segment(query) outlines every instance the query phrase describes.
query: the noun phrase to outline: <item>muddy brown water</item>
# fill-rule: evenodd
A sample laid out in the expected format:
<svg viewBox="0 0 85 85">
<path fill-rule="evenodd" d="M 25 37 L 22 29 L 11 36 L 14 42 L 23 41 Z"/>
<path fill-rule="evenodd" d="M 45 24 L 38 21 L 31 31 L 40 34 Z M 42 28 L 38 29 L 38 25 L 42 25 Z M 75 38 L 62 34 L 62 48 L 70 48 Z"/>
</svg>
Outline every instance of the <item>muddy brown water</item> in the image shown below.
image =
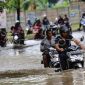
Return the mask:
<svg viewBox="0 0 85 85">
<path fill-rule="evenodd" d="M 38 74 L 32 74 L 25 76 L 21 77 L 9 78 L 10 77 L 2 78 L 0 80 L 0 85 L 85 85 L 85 71 L 83 69 L 75 70 L 60 72 L 56 73 L 49 69 L 47 69 L 43 70 L 48 72 L 46 73 L 38 72 Z M 46 71 L 49 70 L 51 71 Z"/>
<path fill-rule="evenodd" d="M 42 64 L 41 65 L 42 54 L 39 49 L 40 45 L 36 45 L 34 46 L 21 49 L 5 49 L 0 51 L 0 72 L 3 72 L 1 73 L 3 74 L 0 73 L 0 85 L 85 85 L 85 69 L 69 70 L 64 71 L 60 72 L 55 72 L 54 69 L 48 68 L 44 68 Z M 5 74 L 3 73 L 6 72 Z"/>
</svg>

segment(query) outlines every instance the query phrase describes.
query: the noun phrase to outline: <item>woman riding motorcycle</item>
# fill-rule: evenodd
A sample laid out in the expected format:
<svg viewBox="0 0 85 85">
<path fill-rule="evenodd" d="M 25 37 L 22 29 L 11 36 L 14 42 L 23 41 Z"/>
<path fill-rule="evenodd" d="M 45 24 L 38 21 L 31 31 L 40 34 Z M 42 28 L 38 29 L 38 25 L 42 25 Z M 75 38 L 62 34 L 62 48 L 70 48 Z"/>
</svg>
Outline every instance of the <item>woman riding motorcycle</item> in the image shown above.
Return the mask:
<svg viewBox="0 0 85 85">
<path fill-rule="evenodd" d="M 13 30 L 13 35 L 12 33 L 13 37 L 16 35 L 18 36 L 18 40 L 17 44 L 23 44 L 24 46 L 24 39 L 25 39 L 24 35 L 24 31 L 21 26 L 19 21 L 18 20 L 15 24 L 15 26 Z M 16 41 L 14 40 L 13 40 L 14 42 Z"/>
<path fill-rule="evenodd" d="M 63 70 L 64 70 L 68 69 L 67 62 L 68 57 L 66 53 L 67 53 L 65 50 L 65 48 L 67 48 L 71 46 L 71 41 L 74 41 L 75 44 L 79 46 L 80 46 L 81 49 L 85 49 L 85 47 L 81 44 L 79 40 L 75 39 L 70 33 L 69 29 L 64 25 L 60 28 L 60 35 L 56 38 L 55 42 L 55 44 L 56 42 L 55 47 L 59 54 L 60 61 L 62 69 Z"/>
<path fill-rule="evenodd" d="M 33 29 L 35 33 L 38 33 L 42 26 L 40 19 L 37 18 L 33 25 Z"/>
</svg>

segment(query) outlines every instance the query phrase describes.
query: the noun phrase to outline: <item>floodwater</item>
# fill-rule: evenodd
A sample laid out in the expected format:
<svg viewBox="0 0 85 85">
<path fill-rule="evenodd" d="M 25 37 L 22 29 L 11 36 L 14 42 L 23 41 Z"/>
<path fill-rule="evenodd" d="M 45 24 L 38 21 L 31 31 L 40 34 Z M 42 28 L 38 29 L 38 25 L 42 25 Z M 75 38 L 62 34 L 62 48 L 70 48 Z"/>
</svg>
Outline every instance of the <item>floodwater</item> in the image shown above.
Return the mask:
<svg viewBox="0 0 85 85">
<path fill-rule="evenodd" d="M 40 41 L 36 41 L 38 42 L 38 44 L 28 47 L 20 49 L 14 49 L 10 48 L 8 49 L 7 47 L 2 49 L 1 51 L 0 49 L 0 85 L 85 85 L 85 69 L 69 70 L 64 71 L 60 72 L 55 72 L 54 70 L 56 69 L 48 68 L 44 68 L 42 64 L 41 65 L 42 54 L 39 49 L 40 45 L 39 46 Z M 80 38 L 82 36 L 81 33 L 75 33 L 74 36 L 78 38 Z"/>
</svg>

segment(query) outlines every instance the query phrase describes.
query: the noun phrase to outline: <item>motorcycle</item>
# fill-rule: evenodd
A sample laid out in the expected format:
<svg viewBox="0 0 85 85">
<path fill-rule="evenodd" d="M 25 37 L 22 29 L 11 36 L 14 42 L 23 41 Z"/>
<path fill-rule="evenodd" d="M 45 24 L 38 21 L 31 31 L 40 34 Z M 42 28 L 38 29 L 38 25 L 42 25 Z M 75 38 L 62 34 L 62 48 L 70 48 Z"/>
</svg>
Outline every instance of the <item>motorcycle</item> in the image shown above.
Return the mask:
<svg viewBox="0 0 85 85">
<path fill-rule="evenodd" d="M 84 17 L 81 21 L 81 25 L 83 26 L 83 30 L 85 33 L 85 19 Z"/>
<path fill-rule="evenodd" d="M 72 69 L 83 68 L 84 66 L 84 54 L 85 52 L 82 50 L 81 50 L 79 46 L 71 45 L 70 47 L 66 48 L 65 49 L 67 57 L 68 55 L 67 64 L 67 69 Z M 52 68 L 56 68 L 55 72 L 56 70 L 56 72 L 61 71 L 63 70 L 61 64 L 59 56 L 59 54 L 56 50 L 55 48 L 49 47 L 48 50 L 44 51 L 47 52 L 49 54 L 50 58 L 49 67 Z M 44 61 L 45 61 L 47 60 L 43 60 L 43 61 L 44 67 L 46 63 Z M 63 43 L 65 42 L 59 44 L 61 44 L 65 45 Z"/>
<path fill-rule="evenodd" d="M 43 54 L 43 59 L 41 63 L 42 64 L 44 64 L 44 67 L 47 67 L 47 64 L 49 68 L 56 68 L 60 69 L 60 63 L 58 53 L 59 52 L 55 51 L 57 50 L 52 47 L 51 47 L 47 49 L 46 49 Z M 47 56 L 50 56 L 50 62 L 48 64 L 49 57 Z"/>
<path fill-rule="evenodd" d="M 70 47 L 67 49 L 71 51 L 67 52 L 68 58 L 67 62 L 68 64 L 68 68 L 71 69 L 83 68 L 84 66 L 84 51 L 79 48 L 81 47 L 75 46 L 74 45 Z"/>
<path fill-rule="evenodd" d="M 0 31 L 0 45 L 1 47 L 5 47 L 6 45 L 7 38 L 6 37 L 6 33 L 2 28 Z"/>
<path fill-rule="evenodd" d="M 19 34 L 18 33 L 14 33 L 13 38 L 13 43 L 15 44 L 19 44 Z"/>
<path fill-rule="evenodd" d="M 58 52 L 55 50 L 57 49 L 55 49 L 51 47 L 52 48 L 49 48 L 50 61 L 49 66 L 51 68 L 56 68 L 56 71 L 61 71 L 61 66 L 59 56 Z"/>
<path fill-rule="evenodd" d="M 16 32 L 16 33 L 13 34 L 13 42 L 16 46 L 20 45 L 24 45 L 24 38 L 22 34 Z"/>
</svg>

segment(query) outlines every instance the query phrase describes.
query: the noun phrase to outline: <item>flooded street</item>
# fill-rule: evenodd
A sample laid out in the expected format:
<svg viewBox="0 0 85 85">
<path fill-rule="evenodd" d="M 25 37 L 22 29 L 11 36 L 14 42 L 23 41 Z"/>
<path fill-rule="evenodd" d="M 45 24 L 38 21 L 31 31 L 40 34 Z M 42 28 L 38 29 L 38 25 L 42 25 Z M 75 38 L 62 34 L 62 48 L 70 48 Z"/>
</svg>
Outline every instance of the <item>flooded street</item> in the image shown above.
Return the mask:
<svg viewBox="0 0 85 85">
<path fill-rule="evenodd" d="M 85 76 L 84 78 L 85 75 L 84 70 L 80 69 L 82 70 L 78 70 L 70 71 L 62 72 L 58 73 L 60 72 L 57 73 L 49 71 L 49 72 L 45 74 L 44 72 L 42 75 L 42 72 L 38 72 L 40 73 L 38 74 L 31 75 L 31 74 L 24 77 L 9 78 L 8 77 L 1 79 L 0 80 L 0 85 L 85 85 Z M 46 69 L 45 71 L 47 71 Z"/>
<path fill-rule="evenodd" d="M 7 47 L 0 50 L 0 73 L 1 71 L 0 76 L 0 85 L 85 85 L 85 69 L 69 70 L 61 72 L 55 72 L 54 69 L 48 68 L 45 69 L 41 63 L 42 56 L 42 52 L 41 54 L 39 47 L 40 49 L 40 44 L 38 44 L 42 41 L 37 41 L 35 45 L 20 49 L 12 49 L 11 45 L 9 48 Z M 83 32 L 79 32 L 74 34 L 73 33 L 74 37 L 75 37 L 79 39 L 83 34 Z"/>
</svg>

